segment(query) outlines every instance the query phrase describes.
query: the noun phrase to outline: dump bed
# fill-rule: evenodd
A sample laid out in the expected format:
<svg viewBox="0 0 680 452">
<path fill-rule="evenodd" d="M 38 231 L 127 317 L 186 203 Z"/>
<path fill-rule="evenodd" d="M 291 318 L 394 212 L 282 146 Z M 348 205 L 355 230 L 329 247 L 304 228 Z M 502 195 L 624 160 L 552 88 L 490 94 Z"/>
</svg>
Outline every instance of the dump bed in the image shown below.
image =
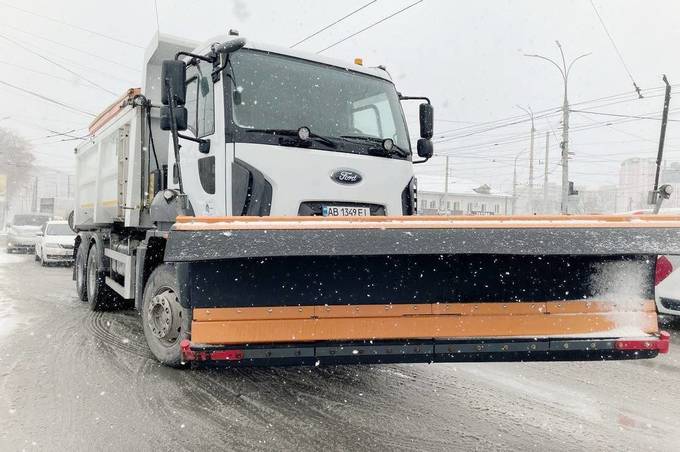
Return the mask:
<svg viewBox="0 0 680 452">
<path fill-rule="evenodd" d="M 144 125 L 143 109 L 131 105 L 132 99 L 140 90 L 130 90 L 95 119 L 90 126 L 90 137 L 76 149 L 76 168 L 75 211 L 74 224 L 82 230 L 90 227 L 111 225 L 114 221 L 124 222 L 126 226 L 138 226 L 143 197 L 142 188 L 142 181 L 146 163 L 142 151 L 142 137 Z"/>
</svg>

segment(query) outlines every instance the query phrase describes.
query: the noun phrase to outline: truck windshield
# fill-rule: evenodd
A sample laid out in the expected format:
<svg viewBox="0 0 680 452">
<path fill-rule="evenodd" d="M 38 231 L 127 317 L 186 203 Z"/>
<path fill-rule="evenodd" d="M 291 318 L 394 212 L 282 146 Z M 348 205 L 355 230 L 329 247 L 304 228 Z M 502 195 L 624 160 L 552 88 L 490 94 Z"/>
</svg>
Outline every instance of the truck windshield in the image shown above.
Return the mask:
<svg viewBox="0 0 680 452">
<path fill-rule="evenodd" d="M 264 130 L 283 129 L 296 130 L 302 126 L 309 127 L 312 132 L 325 137 L 350 140 L 356 137 L 369 137 L 376 140 L 354 141 L 363 147 L 374 146 L 379 139 L 391 138 L 402 149 L 410 150 L 406 128 L 397 93 L 393 84 L 387 80 L 353 71 L 281 55 L 251 50 L 243 50 L 230 55 L 234 83 L 232 87 L 234 123 L 240 128 Z"/>
</svg>

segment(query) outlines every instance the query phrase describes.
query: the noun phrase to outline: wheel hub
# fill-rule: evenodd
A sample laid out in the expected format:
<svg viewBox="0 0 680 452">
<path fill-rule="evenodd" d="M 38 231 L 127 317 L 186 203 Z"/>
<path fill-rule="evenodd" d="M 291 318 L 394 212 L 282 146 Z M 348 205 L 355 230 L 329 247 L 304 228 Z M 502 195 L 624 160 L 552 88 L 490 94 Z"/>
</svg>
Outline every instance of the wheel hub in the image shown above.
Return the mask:
<svg viewBox="0 0 680 452">
<path fill-rule="evenodd" d="M 175 341 L 179 335 L 181 330 L 181 307 L 177 296 L 171 289 L 166 289 L 161 292 L 152 298 L 147 314 L 147 318 L 148 324 L 153 335 L 159 339 L 171 343 Z"/>
</svg>

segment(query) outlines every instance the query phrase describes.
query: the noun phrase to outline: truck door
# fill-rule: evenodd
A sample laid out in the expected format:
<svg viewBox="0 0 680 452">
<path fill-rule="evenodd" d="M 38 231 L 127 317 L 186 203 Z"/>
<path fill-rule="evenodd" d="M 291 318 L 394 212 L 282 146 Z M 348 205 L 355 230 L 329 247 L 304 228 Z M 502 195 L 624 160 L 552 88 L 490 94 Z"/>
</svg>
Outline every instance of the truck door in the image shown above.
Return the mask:
<svg viewBox="0 0 680 452">
<path fill-rule="evenodd" d="M 186 106 L 188 114 L 188 129 L 185 134 L 209 142 L 209 150 L 201 152 L 198 143 L 182 139 L 181 159 L 184 188 L 189 197 L 196 215 L 217 216 L 226 214 L 227 196 L 225 167 L 228 165 L 226 161 L 223 116 L 215 113 L 223 110 L 223 100 L 211 77 L 212 63 L 202 61 L 187 67 L 187 91 Z"/>
</svg>

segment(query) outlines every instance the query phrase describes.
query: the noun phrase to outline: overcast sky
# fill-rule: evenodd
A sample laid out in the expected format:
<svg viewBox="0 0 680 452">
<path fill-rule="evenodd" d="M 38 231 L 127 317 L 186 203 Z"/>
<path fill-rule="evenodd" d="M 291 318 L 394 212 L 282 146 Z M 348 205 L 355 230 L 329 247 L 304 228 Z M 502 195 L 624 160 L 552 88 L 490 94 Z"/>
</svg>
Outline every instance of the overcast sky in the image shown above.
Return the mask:
<svg viewBox="0 0 680 452">
<path fill-rule="evenodd" d="M 452 175 L 510 190 L 514 157 L 529 146 L 529 123 L 517 104 L 536 111 L 536 179 L 541 178 L 546 131 L 551 131 L 550 164 L 551 180 L 559 182 L 559 147 L 562 80 L 557 70 L 548 63 L 523 56 L 532 52 L 559 59 L 555 40 L 560 40 L 568 59 L 589 51 L 593 54 L 575 63 L 569 81 L 569 97 L 574 109 L 593 112 L 660 117 L 663 102 L 661 74 L 665 72 L 673 85 L 680 86 L 680 59 L 676 50 L 680 35 L 680 1 L 649 1 L 593 0 L 645 99 L 637 100 L 630 79 L 596 15 L 590 1 L 466 1 L 427 0 L 323 53 L 349 61 L 362 56 L 367 65 L 385 64 L 402 94 L 430 96 L 435 106 L 437 155 L 450 155 Z M 140 86 L 143 49 L 157 29 L 153 0 L 84 1 L 0 0 L 0 81 L 36 92 L 86 112 L 98 113 L 128 87 Z M 368 0 L 318 1 L 158 0 L 159 31 L 202 41 L 236 27 L 243 37 L 288 46 L 365 4 Z M 578 186 L 615 183 L 620 161 L 630 156 L 655 157 L 660 125 L 658 120 L 634 119 L 572 112 L 571 123 L 572 177 Z M 91 117 L 53 105 L 0 83 L 0 125 L 32 140 L 38 163 L 73 172 L 72 151 L 75 141 L 60 141 L 62 137 L 42 138 L 56 131 L 82 135 Z M 317 51 L 411 4 L 416 0 L 378 0 L 355 15 L 300 45 L 299 49 Z M 680 161 L 680 122 L 670 122 L 667 140 L 667 159 Z M 420 172 L 443 174 L 442 158 L 436 158 Z M 680 96 L 671 100 L 671 119 L 680 119 Z M 526 183 L 528 160 L 519 158 L 520 178 Z M 412 135 L 418 134 L 416 122 L 409 108 Z M 124 42 L 110 39 L 82 30 L 93 30 Z M 52 60 L 58 65 L 43 60 L 31 50 Z M 503 128 L 493 128 L 509 122 L 520 122 Z"/>
</svg>

